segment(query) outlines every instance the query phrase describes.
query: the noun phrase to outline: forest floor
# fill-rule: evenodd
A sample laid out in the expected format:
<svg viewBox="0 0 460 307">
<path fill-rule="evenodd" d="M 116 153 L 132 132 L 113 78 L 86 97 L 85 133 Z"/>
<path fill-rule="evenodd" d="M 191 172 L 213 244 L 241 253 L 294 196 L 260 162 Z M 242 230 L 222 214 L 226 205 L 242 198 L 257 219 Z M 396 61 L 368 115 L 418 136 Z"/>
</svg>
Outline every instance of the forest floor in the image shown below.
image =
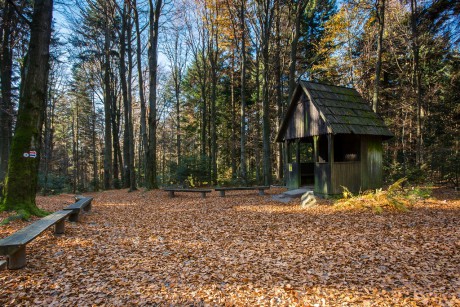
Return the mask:
<svg viewBox="0 0 460 307">
<path fill-rule="evenodd" d="M 198 193 L 179 193 L 176 198 L 168 198 L 167 193 L 159 190 L 128 193 L 124 190 L 94 193 L 93 212 L 83 215 L 81 223 L 66 223 L 66 233 L 58 237 L 47 231 L 27 246 L 28 263 L 26 269 L 0 271 L 0 305 L 42 305 L 67 306 L 103 305 L 116 306 L 143 305 L 211 305 L 258 306 L 262 305 L 291 306 L 386 306 L 403 305 L 460 306 L 460 196 L 451 189 L 440 188 L 434 190 L 431 198 L 419 202 L 408 212 L 387 212 L 377 214 L 369 210 L 341 209 L 326 205 L 310 209 L 301 209 L 295 201 L 285 204 L 270 201 L 271 195 L 280 193 L 282 189 L 271 189 L 266 196 L 258 196 L 256 191 L 235 191 L 222 198 L 215 191 L 203 200 Z M 38 206 L 49 211 L 59 210 L 72 202 L 72 194 L 38 198 Z M 29 222 L 16 221 L 0 228 L 1 238 L 25 226 Z M 0 219 L 7 216 L 2 212 Z"/>
</svg>

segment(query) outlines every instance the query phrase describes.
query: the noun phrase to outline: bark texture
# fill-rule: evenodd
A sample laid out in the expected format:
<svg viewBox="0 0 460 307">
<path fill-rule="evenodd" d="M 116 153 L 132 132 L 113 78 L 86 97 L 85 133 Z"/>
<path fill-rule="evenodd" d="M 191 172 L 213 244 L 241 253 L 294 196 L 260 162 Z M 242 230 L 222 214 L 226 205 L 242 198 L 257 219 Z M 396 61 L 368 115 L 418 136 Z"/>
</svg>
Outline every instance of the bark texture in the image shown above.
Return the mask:
<svg viewBox="0 0 460 307">
<path fill-rule="evenodd" d="M 42 130 L 46 105 L 49 64 L 49 48 L 51 36 L 51 29 L 53 0 L 36 0 L 34 4 L 29 45 L 27 56 L 25 60 L 24 73 L 21 83 L 18 117 L 15 134 L 12 143 L 11 154 L 9 160 L 7 177 L 5 181 L 4 199 L 0 209 L 9 210 L 23 211 L 27 214 L 41 215 L 44 213 L 35 205 L 35 197 L 37 189 L 38 175 L 38 169 L 40 158 L 40 150 Z M 25 157 L 24 153 L 36 150 L 37 158 Z"/>
</svg>

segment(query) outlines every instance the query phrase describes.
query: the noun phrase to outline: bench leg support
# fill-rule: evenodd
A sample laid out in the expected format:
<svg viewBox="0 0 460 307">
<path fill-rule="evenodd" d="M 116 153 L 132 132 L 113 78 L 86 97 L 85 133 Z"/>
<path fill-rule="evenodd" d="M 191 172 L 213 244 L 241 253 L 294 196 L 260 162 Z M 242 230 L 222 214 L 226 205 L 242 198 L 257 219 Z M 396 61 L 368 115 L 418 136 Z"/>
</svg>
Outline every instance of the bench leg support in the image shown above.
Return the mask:
<svg viewBox="0 0 460 307">
<path fill-rule="evenodd" d="M 55 234 L 64 234 L 65 230 L 65 219 L 62 219 L 62 220 L 56 223 L 55 226 Z"/>
<path fill-rule="evenodd" d="M 12 254 L 7 256 L 8 268 L 9 269 L 18 269 L 22 268 L 26 266 L 26 246 L 21 246 L 16 252 Z"/>
<path fill-rule="evenodd" d="M 206 198 L 206 192 L 201 192 L 201 194 L 202 198 Z"/>
<path fill-rule="evenodd" d="M 172 198 L 174 197 L 174 191 L 169 191 L 169 197 Z"/>
<path fill-rule="evenodd" d="M 85 207 L 84 208 L 83 210 L 86 212 L 90 212 L 92 208 L 92 204 L 91 203 L 89 204 Z"/>
<path fill-rule="evenodd" d="M 71 214 L 70 213 L 69 220 L 71 222 L 79 222 L 79 212 L 75 212 Z"/>
<path fill-rule="evenodd" d="M 259 195 L 262 195 L 260 196 L 265 195 L 264 190 L 260 189 L 259 191 Z"/>
<path fill-rule="evenodd" d="M 220 192 L 220 197 L 225 197 L 225 192 L 226 191 L 222 190 L 218 192 Z"/>
</svg>

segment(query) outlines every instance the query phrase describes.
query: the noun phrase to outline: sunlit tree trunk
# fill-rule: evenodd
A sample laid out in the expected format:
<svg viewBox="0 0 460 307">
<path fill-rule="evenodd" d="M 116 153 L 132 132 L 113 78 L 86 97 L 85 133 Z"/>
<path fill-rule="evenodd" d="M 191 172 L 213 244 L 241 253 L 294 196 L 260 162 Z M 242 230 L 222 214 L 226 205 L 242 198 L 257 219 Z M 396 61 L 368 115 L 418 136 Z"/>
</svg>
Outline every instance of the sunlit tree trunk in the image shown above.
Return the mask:
<svg viewBox="0 0 460 307">
<path fill-rule="evenodd" d="M 128 96 L 129 95 L 127 86 L 126 51 L 126 42 L 127 22 L 126 1 L 123 6 L 122 16 L 122 25 L 120 33 L 120 47 L 119 68 L 121 89 L 122 93 L 123 107 L 123 119 L 124 124 L 123 135 L 123 159 L 124 163 L 122 166 L 122 185 L 124 189 L 130 187 L 130 170 L 129 166 L 130 160 L 130 132 L 129 125 L 130 121 L 129 106 L 130 102 Z"/>
<path fill-rule="evenodd" d="M 129 180 L 129 191 L 137 190 L 136 182 L 135 161 L 135 141 L 134 136 L 133 117 L 132 104 L 133 106 L 132 91 L 132 73 L 133 69 L 132 56 L 132 22 L 130 16 L 132 16 L 132 8 L 133 7 L 129 6 L 128 14 L 127 37 L 127 43 L 128 65 L 128 80 L 127 84 L 128 100 L 128 118 L 129 140 L 129 161 L 128 165 L 130 177 Z"/>
<path fill-rule="evenodd" d="M 262 109 L 263 113 L 262 117 L 263 137 L 263 167 L 264 185 L 270 185 L 272 181 L 270 139 L 270 120 L 269 91 L 270 69 L 269 46 L 273 17 L 274 6 L 272 1 L 267 0 L 261 2 L 262 8 L 261 28 L 262 35 L 261 42 L 262 50 L 263 76 Z"/>
<path fill-rule="evenodd" d="M 144 154 L 138 158 L 143 162 L 140 162 L 145 172 L 146 168 L 146 154 L 148 146 L 147 132 L 146 121 L 146 107 L 144 89 L 144 84 L 142 68 L 142 61 L 141 56 L 142 48 L 140 35 L 141 35 L 139 23 L 139 15 L 136 0 L 133 1 L 135 17 L 136 41 L 136 55 L 138 75 L 139 85 L 139 95 L 141 110 L 140 127 L 140 131 L 142 146 L 139 146 L 144 149 Z"/>
<path fill-rule="evenodd" d="M 377 5 L 376 12 L 378 24 L 377 52 L 377 57 L 375 71 L 375 75 L 373 95 L 372 106 L 374 112 L 377 112 L 379 98 L 380 84 L 380 80 L 382 64 L 382 50 L 384 30 L 385 12 L 385 0 L 377 0 Z"/>
<path fill-rule="evenodd" d="M 297 53 L 298 43 L 300 38 L 301 32 L 301 24 L 302 18 L 305 12 L 306 5 L 308 4 L 308 0 L 300 0 L 296 2 L 295 15 L 295 29 L 292 35 L 290 55 L 289 78 L 289 102 L 295 89 L 296 83 L 296 78 L 295 78 L 297 59 Z"/>
<path fill-rule="evenodd" d="M 411 10 L 411 19 L 412 41 L 412 47 L 414 66 L 413 64 L 414 70 L 413 75 L 416 100 L 416 163 L 419 168 L 423 163 L 423 147 L 422 124 L 422 107 L 421 84 L 420 54 L 419 37 L 417 25 L 418 19 L 418 7 L 417 0 L 410 0 Z"/>
</svg>

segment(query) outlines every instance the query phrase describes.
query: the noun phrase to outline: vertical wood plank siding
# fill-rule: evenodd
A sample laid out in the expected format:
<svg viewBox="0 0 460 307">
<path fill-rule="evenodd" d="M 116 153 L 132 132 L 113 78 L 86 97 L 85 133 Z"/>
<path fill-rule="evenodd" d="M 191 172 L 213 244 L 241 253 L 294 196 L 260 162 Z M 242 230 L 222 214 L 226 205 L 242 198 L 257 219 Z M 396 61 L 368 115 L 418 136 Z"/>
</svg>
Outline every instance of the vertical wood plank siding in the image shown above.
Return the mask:
<svg viewBox="0 0 460 307">
<path fill-rule="evenodd" d="M 314 192 L 318 194 L 326 195 L 329 194 L 330 187 L 328 178 L 330 178 L 331 172 L 330 174 L 331 169 L 329 163 L 315 163 L 315 169 L 314 176 L 315 180 L 314 187 Z"/>
<path fill-rule="evenodd" d="M 341 186 L 343 186 L 355 193 L 359 191 L 361 187 L 361 162 L 335 162 L 333 168 L 331 179 L 331 187 L 332 189 L 331 194 L 340 194 L 344 191 Z"/>
<path fill-rule="evenodd" d="M 361 185 L 363 190 L 370 189 L 374 189 L 382 187 L 383 175 L 383 171 L 382 167 L 383 163 L 383 149 L 381 137 L 371 136 L 361 136 L 361 159 L 362 163 L 361 180 Z"/>
<path fill-rule="evenodd" d="M 327 134 L 328 132 L 326 123 L 322 119 L 318 110 L 308 98 L 303 93 L 297 101 L 296 107 L 290 117 L 288 126 L 286 130 L 285 140 L 289 140 L 296 139 L 318 135 Z"/>
</svg>

